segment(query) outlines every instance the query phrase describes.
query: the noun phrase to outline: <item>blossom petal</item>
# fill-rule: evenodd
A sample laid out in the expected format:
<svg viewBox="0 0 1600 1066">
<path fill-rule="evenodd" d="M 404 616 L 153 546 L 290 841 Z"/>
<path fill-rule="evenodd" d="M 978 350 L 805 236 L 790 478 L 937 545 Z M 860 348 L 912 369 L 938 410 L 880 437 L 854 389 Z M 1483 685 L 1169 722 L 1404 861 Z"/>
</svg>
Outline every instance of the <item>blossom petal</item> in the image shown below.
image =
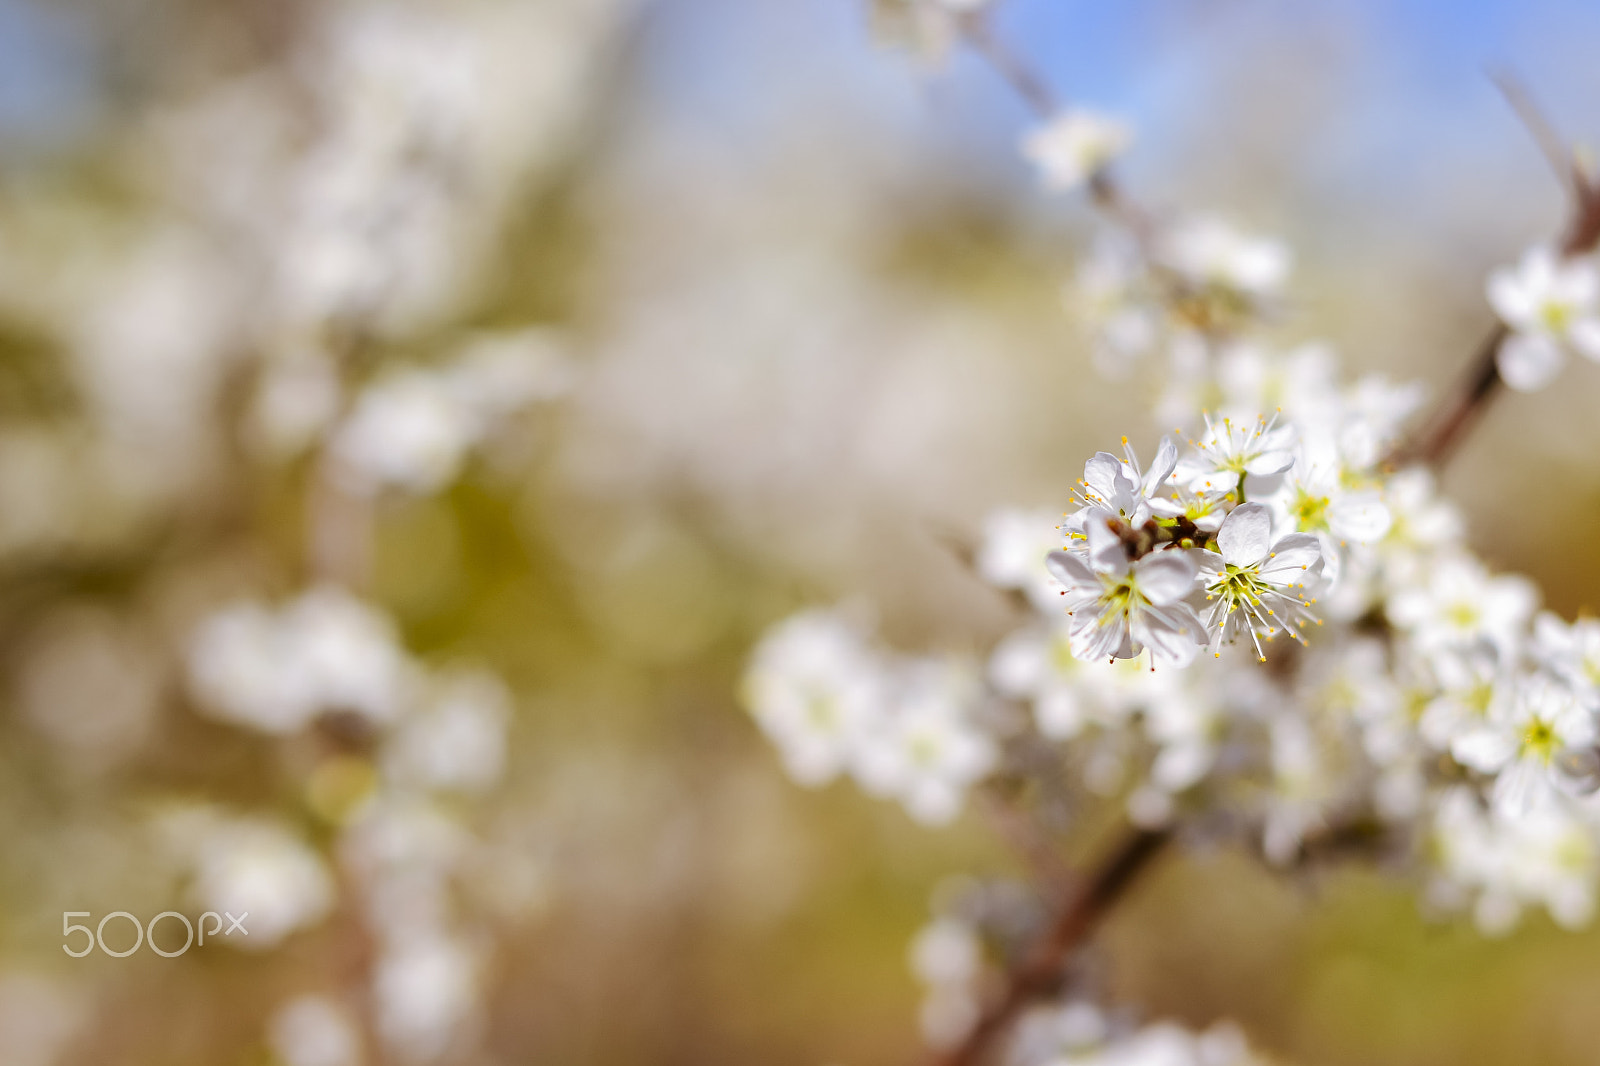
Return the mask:
<svg viewBox="0 0 1600 1066">
<path fill-rule="evenodd" d="M 1293 533 L 1285 536 L 1273 545 L 1270 556 L 1261 566 L 1261 576 L 1274 584 L 1302 584 L 1320 571 L 1317 564 L 1323 561 L 1321 542 L 1315 534 L 1303 533 Z"/>
<path fill-rule="evenodd" d="M 1196 560 L 1183 550 L 1166 550 L 1149 555 L 1138 561 L 1133 568 L 1136 587 L 1151 603 L 1159 606 L 1173 603 L 1185 597 L 1193 588 L 1198 569 Z"/>
<path fill-rule="evenodd" d="M 1176 467 L 1178 459 L 1178 452 L 1175 444 L 1170 436 L 1163 436 L 1154 461 L 1146 473 L 1143 485 L 1143 493 L 1148 497 L 1152 496 L 1171 475 Z"/>
<path fill-rule="evenodd" d="M 1198 654 L 1203 627 L 1193 609 L 1184 603 L 1176 603 L 1161 607 L 1151 607 L 1140 613 L 1132 627 L 1132 636 L 1150 648 L 1152 659 L 1156 664 L 1179 668 L 1189 665 Z"/>
<path fill-rule="evenodd" d="M 1592 361 L 1600 362 L 1600 318 L 1586 317 L 1573 322 L 1568 330 L 1567 337 L 1572 346 L 1579 354 Z"/>
<path fill-rule="evenodd" d="M 1502 343 L 1496 357 L 1497 367 L 1501 376 L 1509 386 L 1520 391 L 1535 391 L 1550 383 L 1560 371 L 1565 361 L 1565 356 L 1559 345 L 1552 339 L 1543 335 L 1513 334 Z"/>
<path fill-rule="evenodd" d="M 1338 537 L 1362 543 L 1372 543 L 1382 538 L 1388 531 L 1392 523 L 1392 515 L 1376 491 L 1361 491 L 1347 494 L 1332 501 L 1327 512 L 1328 526 Z"/>
<path fill-rule="evenodd" d="M 1049 552 L 1045 560 L 1046 569 L 1068 589 L 1081 588 L 1087 586 L 1098 587 L 1099 583 L 1098 579 L 1085 562 L 1076 555 L 1059 550 Z"/>
<path fill-rule="evenodd" d="M 1224 521 L 1216 537 L 1225 563 L 1241 567 L 1254 565 L 1266 558 L 1271 546 L 1271 516 L 1268 507 L 1258 503 L 1247 503 L 1235 508 Z"/>
</svg>

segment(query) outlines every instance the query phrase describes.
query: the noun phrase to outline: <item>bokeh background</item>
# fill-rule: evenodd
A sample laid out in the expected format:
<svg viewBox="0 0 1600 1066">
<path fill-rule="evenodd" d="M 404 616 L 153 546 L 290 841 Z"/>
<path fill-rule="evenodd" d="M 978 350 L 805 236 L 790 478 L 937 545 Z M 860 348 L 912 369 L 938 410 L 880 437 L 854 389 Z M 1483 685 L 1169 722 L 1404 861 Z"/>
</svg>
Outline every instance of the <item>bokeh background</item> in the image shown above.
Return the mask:
<svg viewBox="0 0 1600 1066">
<path fill-rule="evenodd" d="M 1063 505 L 1085 455 L 1126 432 L 1153 438 L 1136 385 L 1101 382 L 1060 292 L 1096 231 L 1084 203 L 1044 196 L 1014 149 L 1029 114 L 975 57 L 920 49 L 863 0 L 536 0 L 348 5 L 269 0 L 0 1 L 0 1065 L 293 1066 L 267 1036 L 276 1010 L 299 994 L 345 995 L 365 978 L 353 895 L 270 950 L 69 958 L 60 951 L 62 911 L 198 912 L 146 831 L 171 804 L 208 805 L 288 825 L 338 869 L 340 816 L 309 783 L 319 750 L 215 721 L 195 699 L 186 656 L 200 618 L 242 595 L 275 604 L 330 576 L 391 616 L 405 650 L 423 665 L 468 662 L 503 678 L 514 706 L 499 784 L 449 808 L 487 863 L 453 873 L 452 905 L 480 939 L 471 1031 L 435 1061 L 468 1064 L 861 1064 L 911 1061 L 916 997 L 904 952 L 944 876 L 1021 872 L 979 817 L 933 832 L 843 786 L 809 793 L 788 782 L 736 702 L 743 657 L 763 627 L 796 607 L 845 599 L 870 606 L 892 644 L 980 653 L 1010 622 L 1009 606 L 969 575 L 949 542 L 972 539 L 994 505 Z M 1485 71 L 1516 71 L 1568 137 L 1600 143 L 1600 9 L 1579 0 L 1524 3 L 1006 0 L 996 26 L 1068 98 L 1125 114 L 1139 130 L 1121 177 L 1158 210 L 1211 209 L 1293 242 L 1298 260 L 1282 343 L 1328 339 L 1349 366 L 1448 388 L 1489 319 L 1482 279 L 1560 223 L 1563 193 Z M 1236 1017 L 1262 1048 L 1304 1064 L 1600 1063 L 1600 930 L 1573 936 L 1536 917 L 1504 942 L 1422 916 L 1410 886 L 1361 870 L 1290 883 L 1223 851 L 1167 860 L 1110 922 L 1098 951 L 1114 999 L 1197 1024 Z M 257 401 L 268 371 L 315 333 L 349 394 L 396 366 L 435 365 L 471 338 L 532 330 L 561 353 L 562 386 L 505 419 L 442 486 L 369 498 L 332 550 L 320 523 L 322 425 L 309 415 L 293 448 L 261 448 Z M 1583 366 L 1557 391 L 1501 398 L 1445 475 L 1486 558 L 1539 581 L 1550 605 L 1569 614 L 1600 602 L 1594 523 L 1600 511 L 1600 372 Z M 306 208 L 293 183 L 360 76 L 366 36 L 411 19 L 428 28 L 411 58 L 423 88 L 382 97 L 382 120 L 400 129 L 443 97 L 432 191 L 415 193 L 413 163 L 349 174 L 340 194 Z M 364 220 L 365 258 L 339 259 L 318 236 L 374 203 L 400 206 Z M 369 1046 L 362 1062 L 405 1061 Z M 317 404 L 291 391 L 290 416 Z"/>
</svg>

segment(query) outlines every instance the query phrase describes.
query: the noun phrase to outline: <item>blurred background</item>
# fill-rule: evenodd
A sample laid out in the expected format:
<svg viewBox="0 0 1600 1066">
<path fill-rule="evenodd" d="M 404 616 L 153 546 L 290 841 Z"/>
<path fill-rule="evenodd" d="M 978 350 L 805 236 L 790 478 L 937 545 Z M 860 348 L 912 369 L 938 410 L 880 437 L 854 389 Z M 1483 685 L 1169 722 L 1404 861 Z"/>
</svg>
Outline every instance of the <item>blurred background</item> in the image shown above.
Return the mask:
<svg viewBox="0 0 1600 1066">
<path fill-rule="evenodd" d="M 745 655 L 764 626 L 798 607 L 846 599 L 869 605 L 893 645 L 981 653 L 1014 619 L 950 550 L 997 505 L 1064 506 L 1084 456 L 1125 434 L 1152 441 L 1143 382 L 1103 383 L 1060 293 L 1097 232 L 1083 202 L 1043 196 L 1015 149 L 1029 114 L 977 58 L 914 34 L 894 4 L 852 0 L 480 0 L 374 3 L 0 0 L 0 1065 L 347 1066 L 357 1063 L 850 1064 L 910 1062 L 918 1043 L 906 945 L 949 873 L 1021 874 L 978 817 L 932 832 L 843 786 L 807 793 L 786 780 L 735 698 Z M 1448 388 L 1489 320 L 1482 279 L 1560 224 L 1562 191 L 1485 71 L 1516 71 L 1571 139 L 1600 140 L 1600 9 L 1584 3 L 1005 0 L 996 26 L 1066 98 L 1124 114 L 1139 132 L 1121 177 L 1158 210 L 1215 209 L 1297 249 L 1284 345 L 1325 338 L 1349 366 Z M 1114 998 L 1199 1025 L 1236 1017 L 1262 1048 L 1301 1064 L 1599 1063 L 1600 933 L 1562 934 L 1541 915 L 1503 942 L 1423 918 L 1410 887 L 1368 871 L 1291 884 L 1225 852 L 1169 859 L 1112 920 L 1098 950 Z M 1600 502 L 1600 372 L 1582 366 L 1559 391 L 1502 397 L 1445 475 L 1489 561 L 1531 575 L 1566 615 L 1600 603 L 1592 527 Z M 62 953 L 61 915 L 219 910 L 254 910 L 252 943 L 216 938 L 177 957 Z M 101 933 L 120 952 L 134 933 L 118 918 Z M 172 919 L 151 940 L 177 950 Z"/>
</svg>

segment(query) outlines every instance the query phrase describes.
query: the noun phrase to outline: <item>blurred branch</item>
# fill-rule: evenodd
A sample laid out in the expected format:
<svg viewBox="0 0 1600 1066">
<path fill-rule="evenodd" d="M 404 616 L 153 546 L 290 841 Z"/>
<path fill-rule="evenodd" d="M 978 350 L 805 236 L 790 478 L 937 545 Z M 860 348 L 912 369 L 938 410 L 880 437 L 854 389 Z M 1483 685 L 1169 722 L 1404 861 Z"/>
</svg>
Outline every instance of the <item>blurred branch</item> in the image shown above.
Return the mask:
<svg viewBox="0 0 1600 1066">
<path fill-rule="evenodd" d="M 1462 386 L 1430 420 L 1418 437 L 1395 451 L 1388 460 L 1397 466 L 1416 461 L 1438 467 L 1449 460 L 1459 442 L 1503 385 L 1496 362 L 1497 352 L 1510 333 L 1504 323 L 1497 323 L 1477 346 Z M 1558 247 L 1563 258 L 1591 252 L 1600 242 L 1600 192 L 1563 139 L 1559 137 L 1523 87 L 1513 76 L 1502 73 L 1493 78 L 1571 193 L 1569 218 Z"/>
<path fill-rule="evenodd" d="M 959 1046 L 931 1057 L 928 1066 L 978 1066 L 1025 1008 L 1056 991 L 1064 965 L 1098 928 L 1101 920 L 1172 839 L 1171 830 L 1132 830 L 1105 859 L 1079 892 L 1072 896 L 1054 918 L 1046 932 L 1008 977 L 1003 993 L 984 1012 Z"/>
<path fill-rule="evenodd" d="M 1577 198 L 1581 198 L 1588 186 L 1588 179 L 1576 157 L 1520 78 L 1510 71 L 1490 71 L 1489 76 L 1527 129 L 1560 182 Z"/>
<path fill-rule="evenodd" d="M 1041 119 L 1050 120 L 1062 112 L 1066 106 L 1044 79 L 1022 56 L 1007 46 L 993 31 L 984 11 L 965 16 L 960 22 L 961 31 L 969 46 L 987 61 L 996 72 Z M 1103 167 L 1090 176 L 1088 184 L 1091 199 L 1097 208 L 1114 220 L 1128 227 L 1141 246 L 1146 245 L 1152 228 L 1147 214 L 1129 199 L 1107 169 Z"/>
</svg>

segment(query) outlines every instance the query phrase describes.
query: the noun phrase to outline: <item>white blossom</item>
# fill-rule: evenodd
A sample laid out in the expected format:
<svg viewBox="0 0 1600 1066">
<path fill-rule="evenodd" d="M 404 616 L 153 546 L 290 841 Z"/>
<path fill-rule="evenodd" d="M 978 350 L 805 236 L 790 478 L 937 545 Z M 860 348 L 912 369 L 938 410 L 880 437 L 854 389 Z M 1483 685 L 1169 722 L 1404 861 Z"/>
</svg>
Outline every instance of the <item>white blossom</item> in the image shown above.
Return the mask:
<svg viewBox="0 0 1600 1066">
<path fill-rule="evenodd" d="M 1321 623 L 1310 608 L 1314 601 L 1309 594 L 1320 580 L 1323 560 L 1317 537 L 1304 533 L 1291 533 L 1273 540 L 1271 511 L 1264 505 L 1252 503 L 1235 508 L 1221 526 L 1216 538 L 1220 552 L 1204 551 L 1201 556 L 1200 575 L 1208 607 L 1204 615 L 1213 653 L 1220 656 L 1220 645 L 1234 642 L 1242 631 L 1250 636 L 1258 658 L 1265 659 L 1260 643 L 1285 633 L 1304 643 L 1303 627 Z"/>
<path fill-rule="evenodd" d="M 1520 815 L 1548 801 L 1557 784 L 1555 762 L 1565 751 L 1591 746 L 1598 739 L 1594 712 L 1578 703 L 1566 689 L 1537 677 L 1523 679 L 1513 699 L 1493 705 L 1481 723 L 1457 735 L 1451 743 L 1451 754 L 1460 762 L 1485 774 L 1495 775 L 1493 797 L 1497 807 L 1513 815 Z"/>
<path fill-rule="evenodd" d="M 1536 390 L 1550 383 L 1563 367 L 1568 350 L 1600 362 L 1600 274 L 1589 259 L 1562 259 L 1548 246 L 1531 247 L 1516 267 L 1496 269 L 1486 285 L 1490 304 L 1512 332 L 1501 345 L 1496 358 L 1501 377 L 1515 389 Z"/>
<path fill-rule="evenodd" d="M 1186 599 L 1193 590 L 1198 569 L 1195 560 L 1186 553 L 1173 550 L 1152 553 L 1130 564 L 1115 534 L 1108 529 L 1109 512 L 1093 512 L 1085 523 L 1089 548 L 1085 557 L 1058 550 L 1048 557 L 1052 572 L 1067 590 L 1062 600 L 1071 619 L 1071 647 L 1074 655 L 1085 660 L 1133 657 L 1148 646 L 1157 663 L 1180 667 L 1192 662 L 1203 634 L 1200 622 Z"/>
<path fill-rule="evenodd" d="M 1074 108 L 1059 113 L 1026 135 L 1022 142 L 1022 152 L 1037 169 L 1044 184 L 1053 191 L 1062 192 L 1074 189 L 1091 180 L 1129 146 L 1132 140 L 1132 132 L 1127 125 L 1117 119 L 1086 109 Z"/>
</svg>

